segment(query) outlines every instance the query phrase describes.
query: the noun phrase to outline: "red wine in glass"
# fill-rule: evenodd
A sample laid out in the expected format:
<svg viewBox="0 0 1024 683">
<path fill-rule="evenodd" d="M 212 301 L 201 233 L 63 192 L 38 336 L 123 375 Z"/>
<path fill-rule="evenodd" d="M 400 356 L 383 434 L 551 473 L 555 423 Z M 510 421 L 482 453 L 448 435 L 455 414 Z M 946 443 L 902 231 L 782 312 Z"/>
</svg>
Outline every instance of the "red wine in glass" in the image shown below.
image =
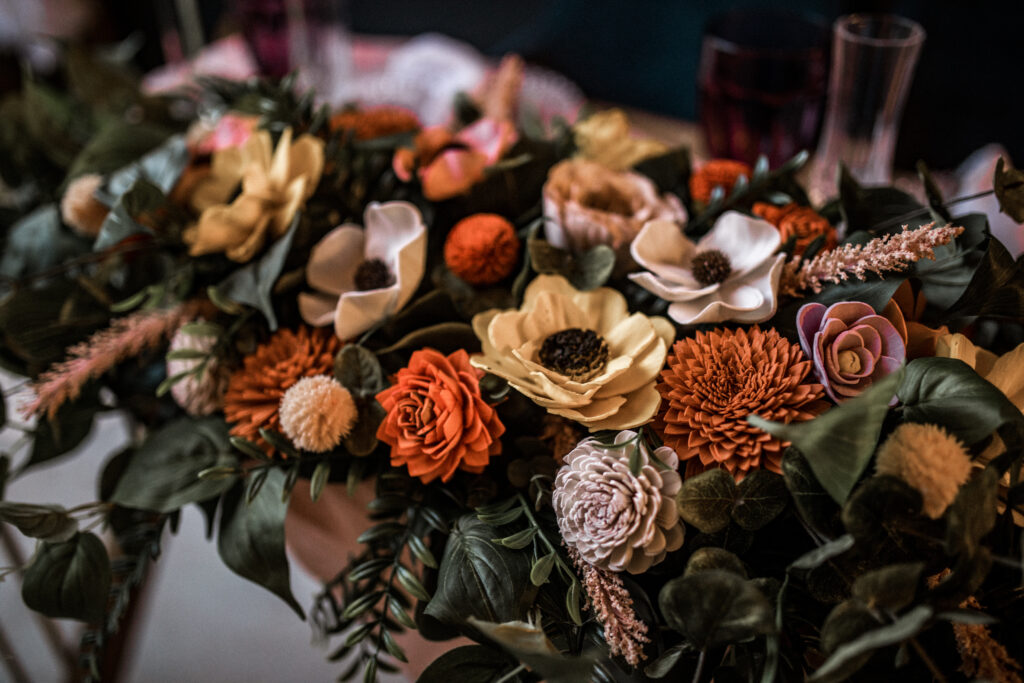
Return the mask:
<svg viewBox="0 0 1024 683">
<path fill-rule="evenodd" d="M 811 151 L 818 137 L 827 88 L 829 43 L 829 26 L 824 20 L 785 11 L 763 10 L 737 10 L 715 16 L 707 25 L 702 43 L 698 80 L 701 122 L 712 157 L 736 159 L 753 165 L 759 155 L 765 155 L 774 168 L 804 149 Z"/>
</svg>

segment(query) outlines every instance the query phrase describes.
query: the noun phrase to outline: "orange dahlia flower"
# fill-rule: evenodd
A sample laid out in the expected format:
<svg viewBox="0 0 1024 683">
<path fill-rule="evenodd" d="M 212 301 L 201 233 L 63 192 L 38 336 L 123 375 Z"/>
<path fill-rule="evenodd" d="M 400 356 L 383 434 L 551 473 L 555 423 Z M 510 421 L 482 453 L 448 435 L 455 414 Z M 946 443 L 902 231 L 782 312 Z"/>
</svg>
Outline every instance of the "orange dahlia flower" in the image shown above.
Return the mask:
<svg viewBox="0 0 1024 683">
<path fill-rule="evenodd" d="M 706 204 L 710 201 L 712 193 L 715 187 L 721 186 L 728 196 L 740 174 L 750 178 L 752 170 L 746 163 L 725 159 L 714 159 L 705 163 L 690 175 L 689 186 L 691 197 L 694 201 Z"/>
<path fill-rule="evenodd" d="M 445 482 L 451 479 L 457 469 L 481 473 L 492 455 L 501 453 L 500 436 L 505 430 L 494 409 L 482 399 L 478 380 L 484 373 L 470 366 L 468 352 L 460 349 L 447 357 L 435 350 L 427 348 L 413 353 L 408 366 L 397 373 L 393 386 L 379 393 L 376 398 L 387 413 L 378 430 L 377 438 L 391 446 L 391 466 L 407 466 L 409 473 L 427 483 L 438 478 Z"/>
<path fill-rule="evenodd" d="M 279 430 L 279 406 L 284 393 L 302 378 L 328 374 L 333 371 L 334 358 L 341 344 L 331 330 L 300 326 L 297 330 L 281 329 L 253 353 L 244 359 L 243 366 L 231 376 L 224 399 L 224 410 L 227 421 L 232 425 L 231 434 L 264 445 L 259 429 Z"/>
<path fill-rule="evenodd" d="M 748 329 L 699 331 L 694 338 L 680 339 L 671 349 L 657 389 L 664 400 L 654 424 L 666 445 L 672 447 L 686 464 L 687 477 L 715 467 L 727 469 L 739 481 L 752 469 L 764 468 L 780 473 L 782 453 L 788 444 L 749 424 L 746 419 L 749 414 L 759 414 L 767 419 L 786 423 L 811 419 L 828 408 L 822 385 L 814 381 L 811 362 L 797 345 L 780 336 L 774 329 L 763 331 L 756 325 Z"/>
<path fill-rule="evenodd" d="M 837 245 L 837 232 L 828 220 L 809 207 L 799 205 L 795 203 L 789 203 L 783 206 L 777 206 L 762 202 L 756 202 L 752 209 L 753 213 L 774 225 L 779 231 L 783 244 L 795 236 L 794 255 L 801 255 L 811 243 L 820 236 L 825 235 L 823 250 L 832 250 Z"/>
</svg>

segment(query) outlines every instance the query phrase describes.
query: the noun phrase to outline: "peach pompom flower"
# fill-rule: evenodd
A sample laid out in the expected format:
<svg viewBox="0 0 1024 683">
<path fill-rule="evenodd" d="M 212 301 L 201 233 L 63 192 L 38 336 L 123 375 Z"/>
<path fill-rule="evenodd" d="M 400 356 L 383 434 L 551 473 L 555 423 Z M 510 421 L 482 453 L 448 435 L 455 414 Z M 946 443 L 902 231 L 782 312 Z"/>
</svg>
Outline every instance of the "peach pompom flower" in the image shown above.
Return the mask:
<svg viewBox="0 0 1024 683">
<path fill-rule="evenodd" d="M 350 433 L 358 417 L 358 410 L 349 391 L 328 374 L 302 378 L 284 393 L 279 406 L 280 425 L 284 434 L 300 449 L 316 453 L 331 451 Z"/>
<path fill-rule="evenodd" d="M 344 340 L 353 339 L 403 307 L 415 292 L 424 274 L 426 254 L 426 227 L 418 208 L 407 202 L 394 201 L 381 204 L 373 201 L 364 212 L 365 229 L 351 224 L 342 225 L 330 232 L 315 245 L 306 268 L 306 280 L 316 293 L 299 293 L 298 302 L 301 316 L 309 324 L 320 328 L 333 322 L 337 338 Z"/>
</svg>

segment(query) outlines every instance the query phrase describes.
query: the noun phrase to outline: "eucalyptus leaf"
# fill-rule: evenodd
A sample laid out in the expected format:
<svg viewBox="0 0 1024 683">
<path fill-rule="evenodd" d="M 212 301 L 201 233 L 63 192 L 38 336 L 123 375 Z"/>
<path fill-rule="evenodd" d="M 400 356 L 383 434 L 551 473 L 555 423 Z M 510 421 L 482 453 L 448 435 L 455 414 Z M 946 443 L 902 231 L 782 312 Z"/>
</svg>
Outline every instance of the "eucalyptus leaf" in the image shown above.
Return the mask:
<svg viewBox="0 0 1024 683">
<path fill-rule="evenodd" d="M 806 459 L 796 448 L 790 447 L 784 452 L 781 466 L 785 482 L 797 509 L 805 522 L 816 531 L 826 537 L 834 537 L 842 529 L 839 517 L 840 508 L 833 499 L 817 480 Z"/>
<path fill-rule="evenodd" d="M 855 538 L 850 534 L 845 534 L 806 553 L 795 560 L 789 565 L 788 570 L 806 570 L 818 567 L 831 559 L 843 554 L 855 546 Z"/>
<path fill-rule="evenodd" d="M 268 467 L 266 479 L 258 495 L 248 504 L 241 483 L 237 484 L 225 494 L 218 536 L 218 551 L 225 564 L 235 573 L 262 586 L 282 598 L 301 618 L 305 618 L 302 608 L 295 599 L 290 588 L 289 567 L 285 549 L 284 522 L 288 504 L 281 501 L 285 475 L 280 469 Z"/>
<path fill-rule="evenodd" d="M 134 235 L 141 234 L 153 234 L 140 218 L 145 214 L 161 207 L 168 203 L 165 194 L 155 185 L 144 178 L 138 178 L 132 186 L 117 199 L 104 221 L 93 245 L 93 251 L 103 251 Z"/>
<path fill-rule="evenodd" d="M 1018 223 L 1024 223 L 1024 171 L 1007 167 L 1002 156 L 996 163 L 993 181 L 993 186 L 1001 211 L 1009 216 Z"/>
<path fill-rule="evenodd" d="M 845 504 L 842 513 L 842 520 L 849 533 L 866 547 L 878 548 L 887 538 L 892 540 L 900 546 L 907 529 L 914 529 L 922 507 L 922 497 L 918 491 L 901 480 L 891 476 L 874 476 L 861 484 Z"/>
<path fill-rule="evenodd" d="M 961 487 L 946 513 L 947 521 L 946 546 L 948 553 L 961 553 L 971 556 L 979 550 L 981 540 L 994 528 L 996 522 L 999 482 L 999 474 L 993 469 L 988 467 L 974 473 L 970 480 Z"/>
<path fill-rule="evenodd" d="M 786 508 L 788 497 L 787 487 L 784 478 L 780 475 L 770 471 L 761 469 L 750 472 L 738 485 L 738 497 L 731 513 L 733 520 L 744 529 L 757 530 L 771 522 Z"/>
<path fill-rule="evenodd" d="M 21 218 L 8 229 L 0 262 L 0 274 L 16 280 L 39 272 L 56 265 L 67 259 L 86 253 L 90 249 L 88 241 L 63 227 L 58 207 L 51 203 L 38 208 Z"/>
<path fill-rule="evenodd" d="M 848 664 L 864 655 L 880 648 L 900 643 L 917 635 L 930 619 L 933 613 L 932 607 L 919 605 L 892 623 L 864 633 L 853 640 L 840 645 L 808 681 L 837 680 L 837 674 L 852 674 Z"/>
<path fill-rule="evenodd" d="M 861 394 L 811 420 L 786 424 L 768 421 L 755 415 L 748 416 L 749 422 L 777 437 L 790 442 L 803 454 L 821 485 L 838 503 L 844 502 L 867 466 L 876 448 L 880 432 L 889 409 L 889 404 L 903 377 L 903 371 L 892 374 L 875 383 Z"/>
<path fill-rule="evenodd" d="M 78 523 L 63 507 L 52 505 L 40 505 L 10 502 L 0 500 L 0 522 L 6 522 L 16 527 L 20 532 L 26 536 L 54 543 L 60 543 L 68 540 L 78 532 Z"/>
<path fill-rule="evenodd" d="M 671 672 L 682 657 L 687 652 L 687 648 L 683 646 L 674 646 L 667 649 L 656 659 L 645 666 L 643 672 L 648 678 L 659 679 L 666 677 Z"/>
<path fill-rule="evenodd" d="M 77 533 L 67 540 L 57 543 L 44 542 L 25 571 L 22 586 L 22 598 L 27 606 L 51 618 L 67 618 L 90 622 L 98 622 L 105 613 L 111 581 L 110 561 L 103 543 L 93 533 Z"/>
<path fill-rule="evenodd" d="M 456 520 L 447 541 L 438 573 L 437 587 L 433 597 L 424 609 L 426 614 L 448 624 L 461 624 L 470 616 L 494 622 L 523 620 L 536 590 L 530 582 L 531 561 L 528 554 L 504 548 L 490 541 L 499 535 L 493 527 L 477 519 L 475 515 L 466 515 Z"/>
<path fill-rule="evenodd" d="M 687 576 L 699 572 L 714 569 L 732 572 L 745 579 L 748 578 L 746 570 L 741 560 L 735 554 L 724 549 L 710 546 L 700 548 L 693 552 L 687 562 L 683 575 Z"/>
<path fill-rule="evenodd" d="M 271 331 L 276 330 L 278 325 L 271 296 L 275 285 L 290 251 L 292 242 L 298 229 L 300 214 L 297 213 L 287 232 L 279 239 L 258 259 L 237 270 L 217 286 L 218 296 L 236 303 L 254 307 L 264 315 Z"/>
<path fill-rule="evenodd" d="M 879 627 L 880 623 L 875 611 L 858 601 L 848 600 L 839 604 L 830 612 L 821 628 L 820 640 L 822 652 L 829 656 L 845 643 L 854 641 L 858 637 Z M 843 672 L 850 674 L 862 668 L 871 656 L 871 652 L 865 652 L 848 660 Z"/>
<path fill-rule="evenodd" d="M 706 650 L 773 632 L 775 627 L 773 607 L 761 592 L 751 583 L 733 572 L 713 569 L 677 578 L 665 584 L 659 595 L 659 606 L 669 626 L 683 635 L 697 649 Z"/>
<path fill-rule="evenodd" d="M 715 468 L 685 479 L 675 498 L 681 519 L 705 533 L 714 533 L 725 528 L 730 523 L 730 514 L 735 504 L 737 496 L 737 486 L 731 474 L 723 469 Z"/>
<path fill-rule="evenodd" d="M 168 195 L 173 189 L 189 161 L 189 154 L 184 135 L 174 135 L 140 159 L 111 174 L 100 194 L 101 199 L 111 206 L 141 178 Z"/>
<path fill-rule="evenodd" d="M 855 579 L 852 588 L 853 596 L 862 600 L 870 607 L 877 607 L 896 612 L 901 611 L 912 603 L 917 593 L 925 566 L 923 562 L 898 563 L 865 573 Z"/>
<path fill-rule="evenodd" d="M 338 353 L 335 359 L 334 370 L 336 379 L 355 396 L 373 396 L 384 389 L 387 385 L 382 368 L 375 354 L 361 346 L 354 344 L 347 344 Z"/>
<path fill-rule="evenodd" d="M 212 468 L 238 468 L 239 460 L 232 452 L 228 437 L 227 426 L 221 418 L 202 418 L 180 417 L 152 432 L 132 453 L 111 497 L 111 502 L 126 507 L 168 513 L 179 509 L 189 503 L 197 503 L 218 497 L 232 486 L 238 478 L 234 475 L 222 477 L 199 477 L 199 473 Z"/>
</svg>

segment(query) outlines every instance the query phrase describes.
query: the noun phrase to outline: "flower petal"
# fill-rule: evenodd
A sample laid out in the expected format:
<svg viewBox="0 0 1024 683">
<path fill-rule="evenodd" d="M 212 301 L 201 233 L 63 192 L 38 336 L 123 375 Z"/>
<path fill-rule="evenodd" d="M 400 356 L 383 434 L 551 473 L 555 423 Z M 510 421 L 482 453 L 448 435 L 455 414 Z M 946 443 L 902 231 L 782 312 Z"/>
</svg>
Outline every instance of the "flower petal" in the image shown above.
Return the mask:
<svg viewBox="0 0 1024 683">
<path fill-rule="evenodd" d="M 734 283 L 728 282 L 718 291 L 698 300 L 686 302 L 678 301 L 671 304 L 668 310 L 669 317 L 681 324 L 714 323 L 728 321 L 747 323 L 763 322 L 774 315 L 777 304 L 776 294 L 785 259 L 785 255 L 777 255 L 749 273 L 745 279 Z"/>
<path fill-rule="evenodd" d="M 765 220 L 753 218 L 734 211 L 727 211 L 718 219 L 710 232 L 701 239 L 697 245 L 697 252 L 716 248 L 729 258 L 732 267 L 733 275 L 729 278 L 740 277 L 761 265 L 778 249 L 781 243 L 781 238 L 777 229 Z"/>
<path fill-rule="evenodd" d="M 315 327 L 321 327 L 329 325 L 333 322 L 338 302 L 338 297 L 306 292 L 298 294 L 298 303 L 301 317 L 306 323 Z"/>
<path fill-rule="evenodd" d="M 685 236 L 677 223 L 667 220 L 651 220 L 644 225 L 630 247 L 630 254 L 637 263 L 667 281 L 685 287 L 690 290 L 698 290 L 702 287 L 693 277 L 688 264 L 697 251 L 697 246 Z"/>
<path fill-rule="evenodd" d="M 355 225 L 343 225 L 331 231 L 313 247 L 306 270 L 307 283 L 313 288 L 326 294 L 338 295 L 355 289 L 354 278 L 357 269 L 364 259 L 365 232 Z"/>
<path fill-rule="evenodd" d="M 338 337 L 343 340 L 352 340 L 396 310 L 396 303 L 399 291 L 398 283 L 387 288 L 365 291 L 352 291 L 344 293 L 340 296 L 335 314 L 335 330 Z"/>
</svg>

